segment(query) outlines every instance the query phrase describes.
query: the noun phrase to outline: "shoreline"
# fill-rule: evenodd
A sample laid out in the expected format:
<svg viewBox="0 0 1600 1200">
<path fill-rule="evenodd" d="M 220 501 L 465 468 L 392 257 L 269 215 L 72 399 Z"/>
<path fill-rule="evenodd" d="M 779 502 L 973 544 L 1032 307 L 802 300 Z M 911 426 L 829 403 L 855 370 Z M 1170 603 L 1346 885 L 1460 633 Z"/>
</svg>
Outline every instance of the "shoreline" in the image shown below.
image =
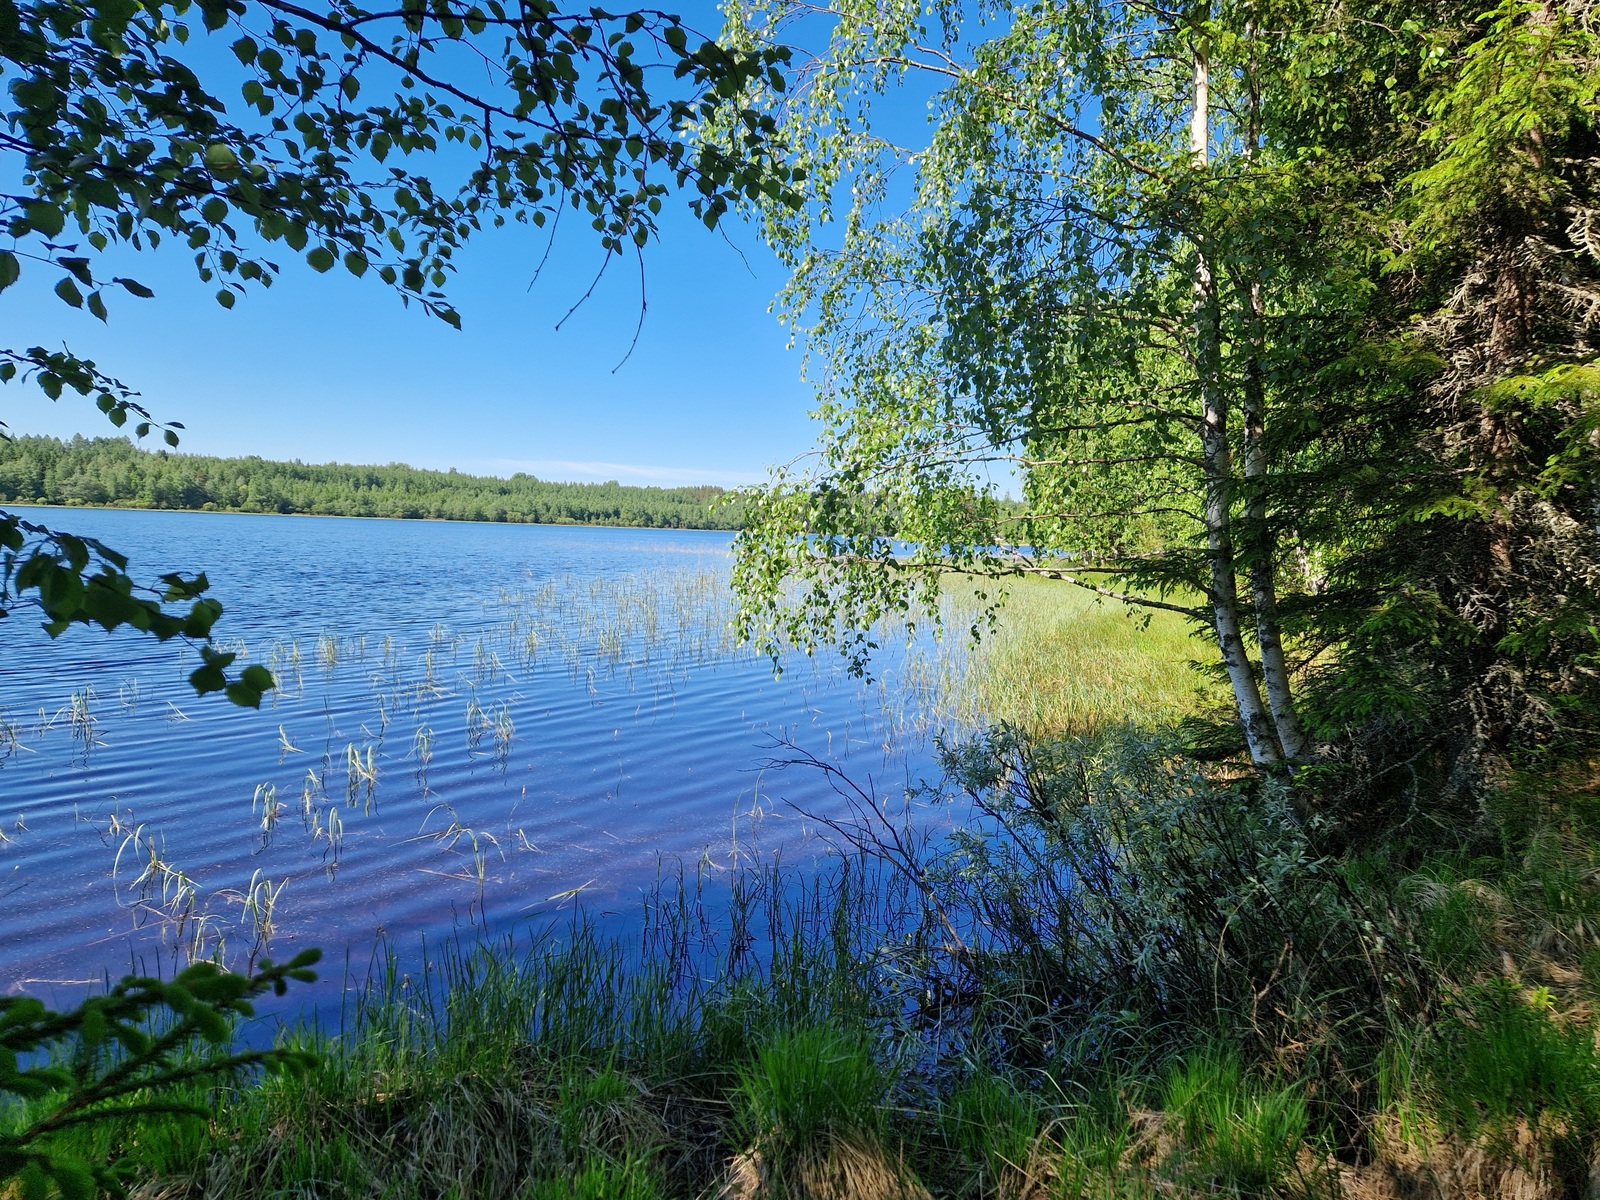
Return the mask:
<svg viewBox="0 0 1600 1200">
<path fill-rule="evenodd" d="M 524 518 L 497 520 L 428 516 L 403 516 L 310 512 L 282 512 L 223 507 L 193 508 L 123 504 L 54 503 L 34 500 L 11 500 L 0 497 L 0 512 L 23 508 L 95 512 L 112 511 L 176 513 L 202 515 L 254 516 L 280 518 L 342 519 L 362 521 L 383 521 L 446 524 L 520 525 L 554 528 L 609 528 L 648 531 L 724 533 L 733 536 L 739 529 L 704 525 L 654 525 L 572 520 L 535 520 Z"/>
</svg>

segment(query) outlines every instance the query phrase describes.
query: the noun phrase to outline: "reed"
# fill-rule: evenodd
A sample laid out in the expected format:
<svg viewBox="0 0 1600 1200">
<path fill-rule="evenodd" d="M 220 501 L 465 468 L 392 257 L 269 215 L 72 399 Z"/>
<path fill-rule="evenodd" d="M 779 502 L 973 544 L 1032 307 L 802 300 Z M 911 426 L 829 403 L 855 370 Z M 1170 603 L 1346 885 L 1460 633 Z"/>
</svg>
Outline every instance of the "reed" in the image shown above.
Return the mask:
<svg viewBox="0 0 1600 1200">
<path fill-rule="evenodd" d="M 96 729 L 99 722 L 92 710 L 92 704 L 96 697 L 92 686 L 87 686 L 71 693 L 68 709 L 68 719 L 73 738 L 79 745 L 81 757 L 86 761 L 96 741 Z"/>
<path fill-rule="evenodd" d="M 373 744 L 366 744 L 359 750 L 354 742 L 347 744 L 345 759 L 346 781 L 346 807 L 356 807 L 359 797 L 364 797 L 364 810 L 369 816 L 375 807 L 379 772 Z"/>
<path fill-rule="evenodd" d="M 427 772 L 433 756 L 434 735 L 430 726 L 422 725 L 415 731 L 412 742 L 412 753 L 417 762 L 416 776 L 425 794 L 427 791 Z"/>
<path fill-rule="evenodd" d="M 502 772 L 506 771 L 511 746 L 515 733 L 515 725 L 508 702 L 503 701 L 495 706 L 490 716 L 490 728 L 494 743 L 494 759 Z"/>
<path fill-rule="evenodd" d="M 289 881 L 285 878 L 274 884 L 262 869 L 257 868 L 245 888 L 225 890 L 218 894 L 226 900 L 241 907 L 241 926 L 251 939 L 246 958 L 245 972 L 253 971 L 257 961 L 266 955 L 276 930 L 276 917 L 279 900 Z"/>
<path fill-rule="evenodd" d="M 0 764 L 25 748 L 21 740 L 21 734 L 18 722 L 7 713 L 0 709 Z"/>
<path fill-rule="evenodd" d="M 278 800 L 276 784 L 264 783 L 256 786 L 252 800 L 252 813 L 260 811 L 260 834 L 262 847 L 268 847 L 271 843 L 280 817 L 285 808 Z"/>
</svg>

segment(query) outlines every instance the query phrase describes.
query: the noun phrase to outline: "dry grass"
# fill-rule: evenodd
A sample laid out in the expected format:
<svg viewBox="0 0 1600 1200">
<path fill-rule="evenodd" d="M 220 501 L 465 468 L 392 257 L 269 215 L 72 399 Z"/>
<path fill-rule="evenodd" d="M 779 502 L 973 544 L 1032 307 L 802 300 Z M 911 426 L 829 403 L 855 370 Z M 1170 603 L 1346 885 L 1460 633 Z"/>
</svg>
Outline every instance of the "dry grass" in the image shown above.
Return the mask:
<svg viewBox="0 0 1600 1200">
<path fill-rule="evenodd" d="M 824 1136 L 801 1148 L 784 1171 L 776 1171 L 758 1146 L 738 1155 L 730 1163 L 727 1175 L 715 1194 L 715 1200 L 930 1200 L 930 1194 L 902 1160 L 885 1152 L 875 1139 L 856 1136 Z"/>
</svg>

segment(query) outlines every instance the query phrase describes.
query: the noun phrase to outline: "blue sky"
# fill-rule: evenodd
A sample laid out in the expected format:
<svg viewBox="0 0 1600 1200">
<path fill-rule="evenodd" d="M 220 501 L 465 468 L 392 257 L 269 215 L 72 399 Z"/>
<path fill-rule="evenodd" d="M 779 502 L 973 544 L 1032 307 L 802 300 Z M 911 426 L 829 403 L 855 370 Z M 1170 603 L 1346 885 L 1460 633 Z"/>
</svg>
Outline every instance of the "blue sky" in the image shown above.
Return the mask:
<svg viewBox="0 0 1600 1200">
<path fill-rule="evenodd" d="M 622 366 L 638 318 L 639 280 L 633 260 L 615 259 L 596 293 L 557 332 L 555 325 L 587 287 L 602 258 L 581 222 L 569 221 L 538 284 L 528 287 L 544 245 L 536 230 L 486 231 L 459 259 L 462 270 L 446 288 L 464 318 L 461 332 L 402 304 L 375 277 L 319 276 L 283 251 L 284 273 L 270 291 L 257 288 L 230 312 L 219 308 L 182 247 L 139 255 L 115 265 L 156 289 L 152 300 L 116 296 L 107 325 L 63 305 L 48 292 L 56 277 L 38 269 L 0 296 L 0 316 L 9 346 L 68 346 L 139 390 L 156 417 L 185 424 L 184 451 L 309 461 L 390 462 L 502 475 L 521 470 L 551 479 L 606 479 L 659 484 L 752 482 L 812 445 L 811 391 L 800 379 L 801 358 L 768 308 L 785 275 L 753 230 L 731 219 L 721 234 L 708 231 L 682 207 L 666 212 L 661 240 L 646 250 L 645 321 L 638 345 Z M 68 396 L 53 404 L 33 389 L 11 384 L 0 396 L 0 415 L 14 432 L 93 436 L 114 431 L 85 399 Z M 679 6 L 703 30 L 717 23 L 709 5 Z"/>
</svg>

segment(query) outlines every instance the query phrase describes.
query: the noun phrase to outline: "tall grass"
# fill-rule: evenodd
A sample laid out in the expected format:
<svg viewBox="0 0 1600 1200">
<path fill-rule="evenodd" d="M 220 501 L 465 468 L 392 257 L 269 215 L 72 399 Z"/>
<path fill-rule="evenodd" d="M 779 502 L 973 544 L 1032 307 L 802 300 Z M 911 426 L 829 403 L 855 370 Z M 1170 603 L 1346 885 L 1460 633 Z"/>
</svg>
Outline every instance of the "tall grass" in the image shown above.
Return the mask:
<svg viewBox="0 0 1600 1200">
<path fill-rule="evenodd" d="M 1037 736 L 1088 733 L 1119 724 L 1160 725 L 1191 715 L 1209 694 L 1209 684 L 1192 663 L 1206 657 L 1189 623 L 1175 613 L 1138 611 L 1059 581 L 1027 578 L 1013 582 L 995 629 L 984 633 L 976 647 L 968 647 L 964 634 L 976 616 L 979 604 L 962 583 L 952 582 L 944 619 L 948 634 L 936 653 L 937 704 L 972 728 L 995 722 L 1009 723 Z"/>
<path fill-rule="evenodd" d="M 866 892 L 847 869 L 807 886 L 769 871 L 744 877 L 727 902 L 757 943 L 708 941 L 693 914 L 713 898 L 668 887 L 654 899 L 639 939 L 605 936 L 583 921 L 527 942 L 433 947 L 420 971 L 407 972 L 392 953 L 381 959 L 336 1029 L 300 1028 L 284 1038 L 319 1055 L 322 1066 L 300 1077 L 275 1076 L 193 1099 L 213 1104 L 214 1120 L 202 1126 L 137 1123 L 106 1149 L 124 1157 L 151 1195 L 224 1197 L 268 1194 L 426 1196 L 695 1196 L 720 1183 L 739 1152 L 760 1145 L 780 1163 L 798 1161 L 833 1134 L 878 1128 L 893 1077 L 879 1062 L 867 986 L 842 923 L 877 920 L 873 906 L 894 892 Z"/>
</svg>

